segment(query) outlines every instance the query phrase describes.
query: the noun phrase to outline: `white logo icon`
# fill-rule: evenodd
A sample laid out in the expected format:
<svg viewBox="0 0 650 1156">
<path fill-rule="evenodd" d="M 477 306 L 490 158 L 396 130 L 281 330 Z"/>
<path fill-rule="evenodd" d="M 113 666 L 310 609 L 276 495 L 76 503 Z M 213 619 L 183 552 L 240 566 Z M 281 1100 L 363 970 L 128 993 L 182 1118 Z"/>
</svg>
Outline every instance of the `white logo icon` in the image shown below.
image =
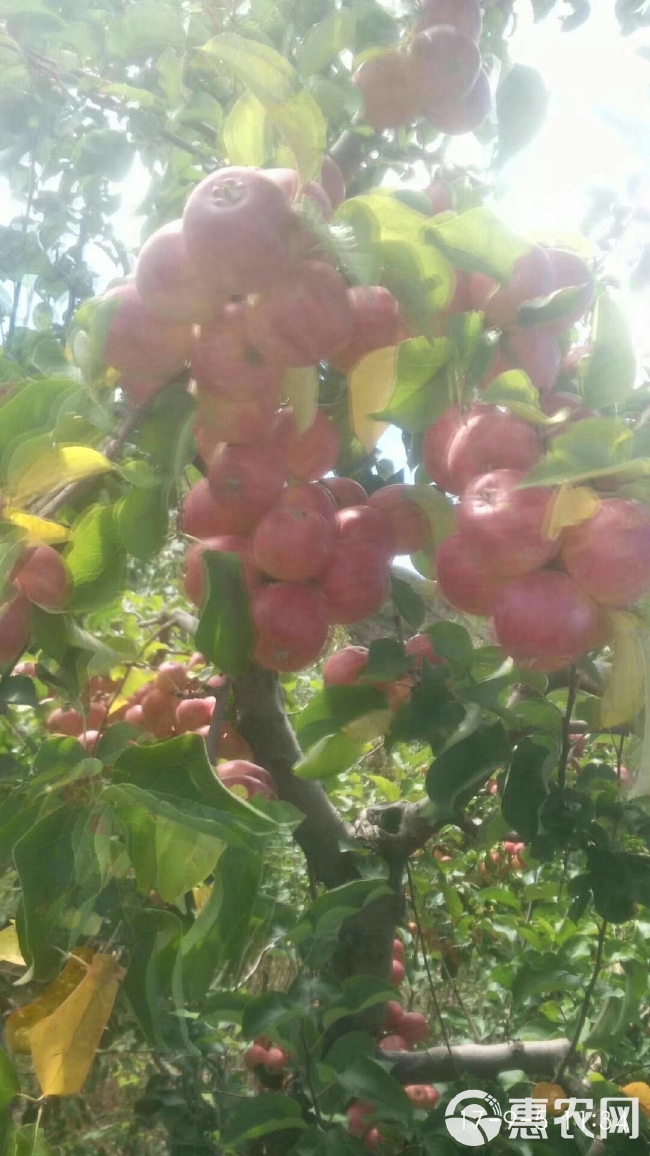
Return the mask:
<svg viewBox="0 0 650 1156">
<path fill-rule="evenodd" d="M 451 1136 L 464 1146 L 477 1147 L 487 1144 L 497 1136 L 501 1128 L 503 1120 L 500 1105 L 493 1096 L 483 1091 L 469 1090 L 458 1094 L 452 1099 L 447 1107 L 445 1115 L 446 1126 Z M 458 1111 L 459 1105 L 467 1101 L 483 1101 L 483 1103 L 469 1103 Z"/>
</svg>

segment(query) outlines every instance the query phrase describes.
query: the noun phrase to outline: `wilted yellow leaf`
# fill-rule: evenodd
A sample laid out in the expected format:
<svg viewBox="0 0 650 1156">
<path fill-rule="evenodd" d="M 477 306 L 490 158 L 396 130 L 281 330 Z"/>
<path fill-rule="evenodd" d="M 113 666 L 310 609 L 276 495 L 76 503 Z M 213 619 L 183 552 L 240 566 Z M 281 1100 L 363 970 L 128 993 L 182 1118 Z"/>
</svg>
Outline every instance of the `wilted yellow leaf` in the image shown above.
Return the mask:
<svg viewBox="0 0 650 1156">
<path fill-rule="evenodd" d="M 30 1042 L 34 1065 L 39 1084 L 44 1095 L 71 1095 L 79 1092 L 83 1087 L 111 1013 L 124 971 L 113 956 L 106 954 L 95 954 L 82 981 L 68 998 L 52 1014 L 41 1020 L 30 1031 Z"/>
<path fill-rule="evenodd" d="M 12 922 L 8 927 L 0 931 L 0 961 L 6 962 L 20 966 L 25 966 L 25 962 L 20 949 L 15 924 Z"/>
<path fill-rule="evenodd" d="M 67 960 L 59 975 L 31 1002 L 17 1009 L 8 1016 L 5 1026 L 7 1045 L 10 1052 L 21 1054 L 30 1054 L 30 1032 L 37 1022 L 52 1014 L 72 993 L 85 976 L 87 967 L 93 956 L 92 949 L 77 946 Z"/>
<path fill-rule="evenodd" d="M 69 528 L 54 522 L 7 507 L 4 511 L 4 518 L 26 532 L 27 538 L 33 541 L 50 544 L 56 544 L 68 541 L 73 537 Z"/>
<path fill-rule="evenodd" d="M 625 724 L 643 707 L 645 691 L 645 674 L 644 638 L 647 629 L 636 616 L 628 612 L 621 611 L 610 614 L 612 638 L 613 659 L 610 677 L 601 701 L 600 723 L 603 728 Z"/>
<path fill-rule="evenodd" d="M 634 1082 L 622 1087 L 621 1090 L 627 1096 L 638 1099 L 640 1109 L 646 1116 L 650 1117 L 650 1087 L 647 1083 L 641 1082 Z"/>
<path fill-rule="evenodd" d="M 597 513 L 601 505 L 601 499 L 595 491 L 585 486 L 561 485 L 554 494 L 548 506 L 542 530 L 543 536 L 548 539 L 556 539 L 564 528 L 576 525 L 589 520 Z"/>
<path fill-rule="evenodd" d="M 113 469 L 113 465 L 101 452 L 86 446 L 62 446 L 30 453 L 28 445 L 19 447 L 10 460 L 8 471 L 8 489 L 13 504 L 21 504 L 43 495 L 57 488 Z"/>
<path fill-rule="evenodd" d="M 282 392 L 292 406 L 297 429 L 300 434 L 309 429 L 315 419 L 318 407 L 318 395 L 319 389 L 318 372 L 315 366 L 289 369 L 285 374 L 282 385 Z"/>
<path fill-rule="evenodd" d="M 565 1110 L 562 1108 L 555 1108 L 555 1104 L 557 1100 L 561 1100 L 566 1098 L 566 1093 L 562 1087 L 558 1085 L 545 1082 L 540 1082 L 532 1090 L 531 1097 L 536 1100 L 542 1100 L 546 1101 L 547 1111 L 554 1115 L 560 1115 Z"/>
<path fill-rule="evenodd" d="M 374 420 L 370 415 L 383 409 L 387 406 L 394 390 L 397 372 L 398 347 L 387 347 L 372 352 L 362 359 L 353 370 L 348 383 L 349 393 L 350 421 L 354 433 L 366 451 L 371 453 L 387 427 L 387 423 Z"/>
</svg>

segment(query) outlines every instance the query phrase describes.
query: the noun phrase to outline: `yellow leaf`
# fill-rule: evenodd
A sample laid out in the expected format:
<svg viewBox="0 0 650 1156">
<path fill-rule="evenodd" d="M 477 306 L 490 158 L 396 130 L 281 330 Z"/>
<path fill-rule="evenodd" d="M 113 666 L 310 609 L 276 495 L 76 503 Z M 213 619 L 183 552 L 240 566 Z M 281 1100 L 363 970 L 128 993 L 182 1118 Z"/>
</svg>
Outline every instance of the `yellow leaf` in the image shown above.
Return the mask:
<svg viewBox="0 0 650 1156">
<path fill-rule="evenodd" d="M 349 379 L 349 393 L 350 421 L 354 433 L 366 451 L 371 453 L 387 427 L 387 423 L 374 420 L 370 415 L 380 411 L 386 407 L 394 390 L 397 372 L 398 347 L 387 347 L 372 352 L 362 359 L 354 369 Z"/>
<path fill-rule="evenodd" d="M 609 681 L 601 700 L 600 721 L 603 728 L 625 724 L 637 714 L 644 702 L 646 672 L 645 667 L 644 642 L 646 629 L 636 616 L 628 612 L 611 612 L 610 623 L 612 638 L 613 659 Z"/>
<path fill-rule="evenodd" d="M 35 542 L 51 544 L 56 544 L 68 541 L 73 537 L 69 528 L 54 522 L 7 507 L 4 512 L 4 517 L 19 528 L 24 530 L 28 539 Z"/>
<path fill-rule="evenodd" d="M 558 1085 L 544 1082 L 540 1082 L 532 1090 L 531 1097 L 536 1100 L 545 1100 L 547 1111 L 554 1115 L 561 1115 L 565 1109 L 559 1107 L 556 1109 L 555 1104 L 557 1100 L 562 1100 L 566 1098 L 566 1093 L 562 1087 Z"/>
<path fill-rule="evenodd" d="M 641 1082 L 633 1082 L 621 1088 L 622 1092 L 629 1097 L 638 1099 L 640 1109 L 646 1116 L 650 1117 L 650 1087 L 647 1083 Z"/>
<path fill-rule="evenodd" d="M 317 368 L 311 367 L 289 369 L 284 377 L 282 385 L 282 391 L 292 407 L 297 428 L 299 433 L 303 433 L 312 425 L 317 413 L 319 385 Z"/>
<path fill-rule="evenodd" d="M 60 487 L 114 469 L 113 464 L 100 452 L 86 446 L 62 446 L 44 450 L 42 446 L 30 453 L 29 442 L 16 450 L 9 463 L 7 474 L 7 487 L 13 503 L 21 505 Z"/>
<path fill-rule="evenodd" d="M 76 947 L 59 974 L 38 996 L 29 1003 L 17 1009 L 8 1016 L 5 1026 L 7 1045 L 11 1053 L 30 1054 L 30 1033 L 35 1024 L 49 1015 L 68 998 L 86 974 L 87 966 L 93 958 L 93 952 L 87 947 Z"/>
<path fill-rule="evenodd" d="M 0 931 L 0 961 L 6 962 L 20 966 L 25 966 L 25 962 L 20 949 L 15 924 L 12 922 L 8 927 Z"/>
<path fill-rule="evenodd" d="M 212 885 L 204 884 L 200 884 L 200 885 L 192 889 L 192 893 L 194 901 L 195 910 L 198 915 L 203 909 L 209 900 L 212 893 Z"/>
<path fill-rule="evenodd" d="M 106 954 L 95 954 L 85 976 L 70 996 L 50 1015 L 38 1022 L 30 1031 L 30 1042 L 35 1070 L 43 1095 L 70 1095 L 81 1092 L 111 1013 L 120 983 L 125 973 L 113 956 Z"/>
<path fill-rule="evenodd" d="M 542 532 L 544 537 L 548 539 L 556 539 L 564 528 L 576 525 L 589 520 L 597 513 L 601 505 L 601 500 L 597 493 L 588 487 L 582 486 L 561 485 L 554 494 L 548 506 Z"/>
<path fill-rule="evenodd" d="M 341 728 L 342 732 L 355 741 L 368 742 L 384 735 L 388 729 L 393 716 L 388 709 L 383 710 L 379 709 L 370 712 L 352 721 Z"/>
</svg>

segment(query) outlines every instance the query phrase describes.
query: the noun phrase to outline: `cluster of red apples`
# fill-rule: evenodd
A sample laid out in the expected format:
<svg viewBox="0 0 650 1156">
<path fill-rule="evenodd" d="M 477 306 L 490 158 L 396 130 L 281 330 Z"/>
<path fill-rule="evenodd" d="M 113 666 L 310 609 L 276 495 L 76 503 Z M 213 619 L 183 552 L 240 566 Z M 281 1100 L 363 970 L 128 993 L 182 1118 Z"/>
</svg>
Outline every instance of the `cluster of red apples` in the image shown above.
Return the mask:
<svg viewBox="0 0 650 1156">
<path fill-rule="evenodd" d="M 477 402 L 464 411 L 454 405 L 428 429 L 423 439 L 422 460 L 429 477 L 443 490 L 458 497 L 457 532 L 440 545 L 436 558 L 439 589 L 449 603 L 463 612 L 492 618 L 497 641 L 517 662 L 539 671 L 551 671 L 576 661 L 583 653 L 602 646 L 608 636 L 608 611 L 628 607 L 650 592 L 650 513 L 641 502 L 615 495 L 615 478 L 603 481 L 602 495 L 593 491 L 593 515 L 558 532 L 552 527 L 557 488 L 524 484 L 527 475 L 544 454 L 552 438 L 575 422 L 591 417 L 577 394 L 563 393 L 555 388 L 563 363 L 557 338 L 580 319 L 592 303 L 595 288 L 587 265 L 574 253 L 534 246 L 516 264 L 508 284 L 500 287 L 482 275 L 469 276 L 466 288 L 473 307 L 483 309 L 487 327 L 502 331 L 494 362 L 481 387 L 511 368 L 524 369 L 537 389 L 544 414 L 564 416 L 558 425 L 533 424 L 499 406 Z M 518 311 L 525 302 L 567 287 L 576 288 L 572 314 L 527 329 L 517 325 Z"/>
<path fill-rule="evenodd" d="M 378 131 L 401 127 L 422 116 L 430 120 L 439 131 L 449 135 L 458 135 L 477 130 L 488 116 L 491 106 L 490 86 L 478 46 L 482 25 L 482 15 L 478 0 L 423 0 L 418 18 L 405 42 L 396 48 L 370 53 L 354 74 L 353 81 L 361 92 L 365 120 Z"/>
<path fill-rule="evenodd" d="M 374 1102 L 367 1100 L 355 1100 L 347 1109 L 348 1130 L 350 1134 L 361 1139 L 368 1151 L 379 1152 L 384 1150 L 383 1145 L 384 1137 L 379 1129 L 373 1122 L 376 1110 Z M 413 1107 L 420 1110 L 429 1111 L 435 1107 L 440 1098 L 440 1094 L 434 1085 L 406 1085 L 404 1090 Z"/>
<path fill-rule="evenodd" d="M 195 733 L 206 739 L 217 700 L 213 694 L 206 694 L 206 690 L 218 692 L 224 684 L 223 675 L 214 675 L 206 682 L 197 677 L 197 668 L 205 666 L 203 657 L 197 653 L 186 663 L 167 661 L 160 664 L 152 677 L 124 700 L 120 692 L 120 683 L 106 676 L 95 676 L 90 679 L 81 696 L 82 709 L 57 707 L 47 716 L 46 725 L 49 733 L 74 737 L 91 753 L 95 750 L 107 725 L 122 721 L 140 729 L 144 738 L 154 738 L 160 741 L 182 734 Z M 252 753 L 246 741 L 228 720 L 221 720 L 219 727 L 217 746 L 218 774 L 224 785 L 248 800 L 259 794 L 268 800 L 278 798 L 275 784 L 270 774 L 252 761 Z M 22 663 L 16 672 L 38 677 L 35 663 Z"/>
</svg>

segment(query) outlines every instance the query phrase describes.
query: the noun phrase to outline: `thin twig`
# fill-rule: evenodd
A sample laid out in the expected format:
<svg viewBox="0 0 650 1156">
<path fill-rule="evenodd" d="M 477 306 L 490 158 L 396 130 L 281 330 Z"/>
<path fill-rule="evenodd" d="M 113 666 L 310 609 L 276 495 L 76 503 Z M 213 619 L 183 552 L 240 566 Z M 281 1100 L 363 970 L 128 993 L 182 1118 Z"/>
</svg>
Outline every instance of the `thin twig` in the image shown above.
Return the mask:
<svg viewBox="0 0 650 1156">
<path fill-rule="evenodd" d="M 566 772 L 571 746 L 571 719 L 578 691 L 578 678 L 577 667 L 573 665 L 570 670 L 566 709 L 563 722 L 563 735 L 562 748 L 558 768 L 558 785 L 561 791 L 565 790 L 566 782 Z"/>
<path fill-rule="evenodd" d="M 439 1022 L 444 1044 L 447 1050 L 450 1062 L 455 1070 L 455 1063 L 450 1039 L 443 1020 L 441 1008 L 438 1000 L 428 959 L 421 921 L 416 901 L 410 864 L 406 862 L 406 868 L 411 904 L 418 933 L 431 996 L 435 1011 Z"/>
<path fill-rule="evenodd" d="M 456 982 L 454 978 L 450 977 L 451 986 L 460 1008 L 467 1021 L 475 1043 L 481 1044 L 481 1037 L 470 1013 L 462 998 Z"/>
<path fill-rule="evenodd" d="M 602 967 L 604 947 L 607 929 L 607 921 L 603 920 L 599 930 L 598 942 L 595 962 L 592 976 L 586 989 L 578 1022 L 572 1039 L 570 1048 L 560 1065 L 553 1082 L 560 1083 L 567 1069 L 577 1050 L 581 1034 L 585 1024 L 594 990 Z"/>
</svg>

